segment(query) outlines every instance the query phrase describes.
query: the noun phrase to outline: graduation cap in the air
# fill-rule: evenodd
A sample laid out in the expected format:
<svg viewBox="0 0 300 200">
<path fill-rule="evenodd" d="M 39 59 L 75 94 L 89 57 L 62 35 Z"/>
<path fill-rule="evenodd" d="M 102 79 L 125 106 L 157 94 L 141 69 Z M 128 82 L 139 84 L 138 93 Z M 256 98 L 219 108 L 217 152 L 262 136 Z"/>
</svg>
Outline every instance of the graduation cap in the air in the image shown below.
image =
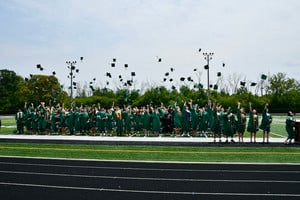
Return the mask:
<svg viewBox="0 0 300 200">
<path fill-rule="evenodd" d="M 30 74 L 31 79 L 33 76 L 33 74 Z"/>
<path fill-rule="evenodd" d="M 221 76 L 221 72 L 217 72 L 217 76 L 220 77 Z"/>
<path fill-rule="evenodd" d="M 75 70 L 75 66 L 72 65 L 71 68 L 71 70 Z"/>
<path fill-rule="evenodd" d="M 263 74 L 262 73 L 261 78 L 262 80 L 266 80 L 267 79 L 267 75 Z"/>
<path fill-rule="evenodd" d="M 76 69 L 76 73 L 79 73 L 79 69 Z"/>
<path fill-rule="evenodd" d="M 161 62 L 162 60 L 162 58 L 158 58 L 158 62 Z"/>
<path fill-rule="evenodd" d="M 90 82 L 90 85 L 94 84 L 92 83 L 94 82 Z"/>
<path fill-rule="evenodd" d="M 222 66 L 225 67 L 225 63 L 222 63 Z"/>
<path fill-rule="evenodd" d="M 128 68 L 128 64 L 124 64 L 124 67 L 127 68 Z"/>
<path fill-rule="evenodd" d="M 109 81 L 108 82 L 107 80 L 106 85 L 109 85 Z"/>
<path fill-rule="evenodd" d="M 196 67 L 195 69 L 194 67 L 193 71 L 197 71 Z"/>
<path fill-rule="evenodd" d="M 240 85 L 243 86 L 245 86 L 246 82 L 244 81 L 240 81 Z"/>
<path fill-rule="evenodd" d="M 218 85 L 215 84 L 213 88 L 215 90 L 219 89 L 218 88 Z"/>
<path fill-rule="evenodd" d="M 182 77 L 181 76 L 180 81 L 184 81 L 185 79 L 186 78 Z"/>
<path fill-rule="evenodd" d="M 124 79 L 120 78 L 120 82 L 124 81 L 122 80 Z"/>
<path fill-rule="evenodd" d="M 96 81 L 96 78 L 93 78 L 93 81 Z"/>
<path fill-rule="evenodd" d="M 208 70 L 209 66 L 207 65 L 205 65 L 204 68 L 206 70 Z"/>
<path fill-rule="evenodd" d="M 107 77 L 111 78 L 111 76 L 112 78 L 111 73 L 107 72 L 106 75 Z"/>
<path fill-rule="evenodd" d="M 113 62 L 116 62 L 116 58 L 113 58 Z"/>
<path fill-rule="evenodd" d="M 136 75 L 135 72 L 131 72 L 131 76 L 135 76 Z"/>
<path fill-rule="evenodd" d="M 123 76 L 119 75 L 119 79 L 123 78 L 121 77 Z"/>
<path fill-rule="evenodd" d="M 75 82 L 73 82 L 73 84 L 75 87 L 77 83 Z"/>
<path fill-rule="evenodd" d="M 169 72 L 167 72 L 166 71 L 165 76 L 169 76 Z"/>
<path fill-rule="evenodd" d="M 44 70 L 41 66 L 40 69 L 40 71 L 43 71 Z"/>
<path fill-rule="evenodd" d="M 132 81 L 131 80 L 127 80 L 127 84 L 130 86 L 132 86 Z"/>
<path fill-rule="evenodd" d="M 187 77 L 187 80 L 191 82 L 193 81 L 191 77 Z"/>
<path fill-rule="evenodd" d="M 83 59 L 83 57 L 80 57 L 81 62 Z"/>
<path fill-rule="evenodd" d="M 165 82 L 167 79 L 168 78 L 164 78 L 163 81 Z"/>
<path fill-rule="evenodd" d="M 252 82 L 250 86 L 256 86 L 256 83 L 254 82 Z"/>
<path fill-rule="evenodd" d="M 201 52 L 201 48 L 200 49 L 199 47 L 198 52 Z"/>
<path fill-rule="evenodd" d="M 41 64 L 37 64 L 36 66 L 39 70 L 41 68 Z"/>
<path fill-rule="evenodd" d="M 172 90 L 175 90 L 177 88 L 174 86 L 172 86 Z"/>
<path fill-rule="evenodd" d="M 111 67 L 115 67 L 115 63 L 111 63 Z"/>
<path fill-rule="evenodd" d="M 174 70 L 173 66 L 172 68 L 171 66 L 170 71 L 173 72 Z"/>
<path fill-rule="evenodd" d="M 55 70 L 54 72 L 53 70 L 52 75 L 55 76 L 56 74 Z"/>
<path fill-rule="evenodd" d="M 211 88 L 214 86 L 211 84 L 208 86 Z"/>
<path fill-rule="evenodd" d="M 174 80 L 171 78 L 168 80 L 171 82 Z"/>
</svg>

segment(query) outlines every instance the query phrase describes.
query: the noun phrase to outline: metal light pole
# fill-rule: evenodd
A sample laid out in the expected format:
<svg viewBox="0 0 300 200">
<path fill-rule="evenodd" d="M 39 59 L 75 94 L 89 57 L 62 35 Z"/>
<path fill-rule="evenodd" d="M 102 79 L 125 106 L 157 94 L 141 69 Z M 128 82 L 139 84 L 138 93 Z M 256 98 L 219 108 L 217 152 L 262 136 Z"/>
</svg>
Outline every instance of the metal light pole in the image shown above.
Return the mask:
<svg viewBox="0 0 300 200">
<path fill-rule="evenodd" d="M 205 69 L 207 70 L 207 89 L 208 103 L 210 102 L 210 88 L 209 73 L 209 63 L 212 58 L 212 56 L 215 54 L 212 52 L 208 52 L 210 53 L 203 53 L 204 58 L 207 62 L 207 65 L 205 65 Z"/>
<path fill-rule="evenodd" d="M 80 71 L 77 69 L 76 70 L 76 66 L 75 66 L 77 62 L 75 61 L 66 61 L 66 63 L 69 70 L 70 68 L 70 74 L 69 72 L 68 78 L 70 78 L 70 85 L 71 83 L 70 88 L 70 97 L 72 102 L 73 98 L 73 83 L 74 85 L 73 79 L 75 78 L 74 71 L 77 73 Z"/>
</svg>

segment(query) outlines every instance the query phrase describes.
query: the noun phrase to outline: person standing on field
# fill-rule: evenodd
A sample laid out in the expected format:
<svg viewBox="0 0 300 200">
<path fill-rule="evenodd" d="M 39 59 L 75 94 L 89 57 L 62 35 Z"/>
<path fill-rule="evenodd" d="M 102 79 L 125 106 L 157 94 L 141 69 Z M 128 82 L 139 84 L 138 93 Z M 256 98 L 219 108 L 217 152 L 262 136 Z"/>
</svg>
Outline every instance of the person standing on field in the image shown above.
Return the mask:
<svg viewBox="0 0 300 200">
<path fill-rule="evenodd" d="M 262 115 L 261 125 L 259 127 L 263 132 L 263 145 L 266 141 L 266 143 L 269 143 L 269 138 L 270 128 L 272 121 L 272 117 L 270 113 L 269 112 L 269 107 L 268 109 L 269 105 L 267 104 L 266 104 L 264 109 Z"/>
<path fill-rule="evenodd" d="M 250 143 L 254 142 L 255 144 L 256 142 L 256 133 L 258 130 L 258 118 L 257 111 L 254 109 L 252 109 L 252 104 L 250 101 L 249 106 L 250 111 L 249 115 L 249 119 L 248 123 L 247 130 L 250 134 Z"/>
<path fill-rule="evenodd" d="M 289 111 L 287 115 L 286 122 L 286 130 L 288 134 L 288 136 L 284 143 L 287 144 L 291 144 L 293 140 L 295 140 L 296 137 L 295 130 L 294 128 L 296 123 L 295 124 L 294 113 L 293 115 L 292 111 Z"/>
</svg>

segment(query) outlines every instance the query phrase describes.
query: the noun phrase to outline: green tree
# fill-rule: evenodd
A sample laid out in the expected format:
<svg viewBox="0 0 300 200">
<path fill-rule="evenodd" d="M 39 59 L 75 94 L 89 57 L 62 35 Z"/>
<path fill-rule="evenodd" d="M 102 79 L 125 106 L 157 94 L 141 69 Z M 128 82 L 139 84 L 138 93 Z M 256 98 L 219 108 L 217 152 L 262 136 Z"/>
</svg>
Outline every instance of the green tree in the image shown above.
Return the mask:
<svg viewBox="0 0 300 200">
<path fill-rule="evenodd" d="M 12 113 L 16 111 L 17 107 L 21 107 L 21 103 L 20 98 L 16 97 L 16 92 L 19 90 L 18 85 L 24 81 L 22 77 L 17 75 L 14 71 L 6 70 L 8 69 L 2 69 L 4 70 L 0 70 L 0 106 L 0 112 L 1 114 L 8 113 Z"/>
<path fill-rule="evenodd" d="M 62 103 L 67 100 L 67 92 L 63 91 L 59 83 L 57 78 L 55 76 L 37 75 L 32 75 L 31 78 L 19 84 L 19 89 L 18 94 L 23 102 L 26 101 L 32 103 L 36 105 L 40 103 L 41 102 L 49 102 L 50 100 L 54 103 L 58 102 Z"/>
</svg>

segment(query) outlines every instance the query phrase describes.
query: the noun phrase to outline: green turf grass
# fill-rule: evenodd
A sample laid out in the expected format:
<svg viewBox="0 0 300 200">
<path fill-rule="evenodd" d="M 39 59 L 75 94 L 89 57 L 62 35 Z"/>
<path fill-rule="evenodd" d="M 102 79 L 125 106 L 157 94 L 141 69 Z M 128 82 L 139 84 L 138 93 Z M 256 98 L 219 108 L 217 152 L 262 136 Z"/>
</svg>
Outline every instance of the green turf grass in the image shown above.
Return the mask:
<svg viewBox="0 0 300 200">
<path fill-rule="evenodd" d="M 143 146 L 93 145 L 81 145 L 59 144 L 38 144 L 16 143 L 0 143 L 0 156 L 19 156 L 40 157 L 63 158 L 86 159 L 113 160 L 132 160 L 155 161 L 170 161 L 193 162 L 227 162 L 276 163 L 300 163 L 300 148 L 288 146 L 286 147 L 223 147 L 196 147 L 152 146 Z"/>
</svg>

